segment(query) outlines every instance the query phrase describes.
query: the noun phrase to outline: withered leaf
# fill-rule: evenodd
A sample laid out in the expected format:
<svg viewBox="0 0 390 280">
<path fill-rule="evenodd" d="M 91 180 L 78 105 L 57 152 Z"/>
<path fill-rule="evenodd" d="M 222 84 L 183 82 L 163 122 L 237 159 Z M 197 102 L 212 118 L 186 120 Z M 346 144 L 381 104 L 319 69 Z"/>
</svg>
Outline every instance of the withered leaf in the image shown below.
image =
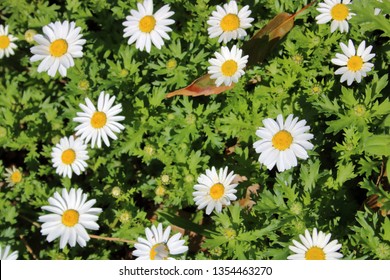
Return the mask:
<svg viewBox="0 0 390 280">
<path fill-rule="evenodd" d="M 247 188 L 245 197 L 239 200 L 239 205 L 243 208 L 245 208 L 249 210 L 256 204 L 252 199 L 251 195 L 257 196 L 257 193 L 260 188 L 260 186 L 259 184 L 255 184 L 253 185 L 252 185 Z"/>
<path fill-rule="evenodd" d="M 307 5 L 295 14 L 284 13 L 284 12 L 277 15 L 265 26 L 260 30 L 248 41 L 242 46 L 243 53 L 249 55 L 247 66 L 248 67 L 252 66 L 261 62 L 266 58 L 274 47 L 294 26 L 294 18 L 300 13 L 317 1 L 314 1 Z M 169 93 L 165 96 L 168 98 L 179 95 L 190 96 L 206 96 L 214 94 L 218 94 L 234 87 L 234 83 L 230 86 L 215 86 L 215 79 L 211 79 L 209 73 L 192 82 L 189 86 Z"/>
</svg>

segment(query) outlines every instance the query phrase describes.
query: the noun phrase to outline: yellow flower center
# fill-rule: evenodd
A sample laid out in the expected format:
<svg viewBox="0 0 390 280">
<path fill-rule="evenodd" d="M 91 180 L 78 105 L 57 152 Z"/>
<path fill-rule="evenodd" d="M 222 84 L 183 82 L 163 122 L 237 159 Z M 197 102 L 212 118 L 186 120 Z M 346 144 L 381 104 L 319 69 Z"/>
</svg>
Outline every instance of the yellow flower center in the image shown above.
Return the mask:
<svg viewBox="0 0 390 280">
<path fill-rule="evenodd" d="M 152 247 L 150 251 L 150 259 L 153 260 L 165 260 L 167 259 L 169 254 L 169 250 L 167 246 L 163 243 L 159 243 L 152 246 Z"/>
<path fill-rule="evenodd" d="M 155 191 L 156 195 L 159 196 L 164 196 L 165 192 L 166 191 L 164 187 L 160 185 L 160 187 L 159 185 Z"/>
<path fill-rule="evenodd" d="M 60 57 L 64 55 L 67 52 L 68 48 L 68 44 L 66 40 L 62 39 L 58 39 L 54 41 L 53 41 L 50 46 L 49 49 L 51 55 L 55 57 Z"/>
<path fill-rule="evenodd" d="M 101 128 L 105 126 L 107 122 L 107 117 L 105 113 L 103 112 L 95 112 L 92 117 L 90 122 L 92 127 L 96 129 L 97 129 Z"/>
<path fill-rule="evenodd" d="M 62 222 L 65 226 L 69 227 L 73 227 L 74 226 L 78 223 L 79 219 L 79 215 L 78 211 L 71 209 L 69 209 L 65 211 L 62 216 Z"/>
<path fill-rule="evenodd" d="M 341 21 L 346 19 L 347 18 L 349 14 L 349 10 L 347 6 L 344 4 L 336 4 L 336 5 L 332 7 L 330 12 L 331 14 L 332 19 L 335 20 Z"/>
<path fill-rule="evenodd" d="M 32 43 L 34 41 L 33 37 L 38 33 L 34 30 L 30 29 L 26 31 L 24 35 L 26 41 L 30 43 Z"/>
<path fill-rule="evenodd" d="M 6 49 L 10 44 L 10 40 L 8 36 L 6 35 L 1 35 L 0 38 L 0 49 Z"/>
<path fill-rule="evenodd" d="M 236 72 L 238 68 L 238 65 L 236 61 L 232 60 L 228 60 L 224 62 L 221 67 L 221 71 L 224 76 L 233 76 Z"/>
<path fill-rule="evenodd" d="M 144 32 L 145 33 L 149 33 L 153 30 L 154 30 L 156 23 L 156 21 L 154 17 L 150 15 L 146 15 L 148 16 L 144 16 L 139 22 L 139 27 L 140 31 Z"/>
<path fill-rule="evenodd" d="M 89 89 L 90 84 L 89 84 L 88 80 L 81 80 L 80 82 L 79 80 L 78 87 L 79 89 L 84 90 L 84 91 Z"/>
<path fill-rule="evenodd" d="M 15 184 L 20 182 L 22 179 L 22 175 L 20 171 L 19 170 L 15 170 L 11 175 L 10 178 L 11 182 Z"/>
<path fill-rule="evenodd" d="M 354 111 L 356 116 L 360 117 L 364 116 L 364 115 L 366 111 L 366 107 L 363 104 L 359 104 L 354 107 Z"/>
<path fill-rule="evenodd" d="M 361 69 L 363 65 L 363 61 L 361 57 L 359 56 L 352 56 L 348 61 L 347 66 L 348 70 L 355 72 L 361 70 Z"/>
<path fill-rule="evenodd" d="M 168 69 L 172 69 L 176 68 L 177 64 L 176 60 L 172 58 L 173 59 L 169 59 L 166 64 L 166 66 Z"/>
<path fill-rule="evenodd" d="M 293 141 L 293 137 L 292 136 L 289 132 L 285 130 L 281 130 L 274 135 L 272 139 L 272 143 L 275 148 L 281 151 L 283 151 L 289 148 Z"/>
<path fill-rule="evenodd" d="M 220 183 L 216 183 L 218 184 L 214 184 L 210 189 L 210 196 L 215 200 L 219 199 L 220 198 L 224 195 L 225 191 L 224 185 Z"/>
<path fill-rule="evenodd" d="M 239 28 L 240 24 L 240 21 L 237 15 L 235 14 L 227 14 L 227 15 L 223 17 L 220 23 L 220 25 L 222 29 L 224 32 L 229 31 L 233 31 Z"/>
<path fill-rule="evenodd" d="M 226 238 L 230 240 L 235 238 L 237 235 L 236 231 L 235 230 L 231 228 L 228 228 L 224 230 L 224 234 Z"/>
<path fill-rule="evenodd" d="M 314 246 L 307 250 L 307 252 L 305 254 L 305 259 L 308 260 L 325 260 L 325 255 L 324 250 L 318 247 Z"/>
<path fill-rule="evenodd" d="M 76 158 L 76 154 L 74 150 L 72 149 L 66 149 L 62 154 L 61 159 L 63 163 L 68 165 L 73 163 L 74 162 Z"/>
</svg>

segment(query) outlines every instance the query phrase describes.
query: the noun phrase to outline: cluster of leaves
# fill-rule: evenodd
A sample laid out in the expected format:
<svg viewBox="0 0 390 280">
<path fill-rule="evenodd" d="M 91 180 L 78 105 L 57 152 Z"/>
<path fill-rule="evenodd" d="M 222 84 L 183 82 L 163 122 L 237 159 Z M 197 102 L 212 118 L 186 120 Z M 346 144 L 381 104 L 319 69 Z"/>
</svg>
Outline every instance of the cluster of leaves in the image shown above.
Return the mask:
<svg viewBox="0 0 390 280">
<path fill-rule="evenodd" d="M 0 182 L 0 241 L 19 251 L 19 259 L 130 259 L 133 248 L 125 243 L 91 239 L 86 248 L 59 249 L 57 243 L 47 243 L 40 233 L 37 219 L 43 213 L 40 208 L 57 189 L 74 187 L 82 188 L 103 210 L 98 222 L 101 227 L 94 235 L 132 240 L 144 234 L 144 228 L 157 220 L 182 230 L 190 246 L 186 259 L 285 259 L 290 254 L 288 245 L 308 228 L 316 227 L 331 234 L 343 244 L 341 251 L 348 259 L 390 259 L 390 200 L 388 175 L 390 113 L 388 77 L 390 54 L 389 2 L 355 0 L 351 7 L 357 15 L 351 19 L 349 34 L 331 33 L 329 25 L 317 25 L 314 18 L 318 13 L 313 6 L 295 18 L 295 26 L 261 64 L 248 68 L 245 75 L 232 89 L 217 95 L 194 97 L 178 96 L 167 99 L 166 94 L 185 86 L 206 73 L 207 61 L 220 46 L 215 39 L 208 39 L 206 22 L 218 1 L 204 0 L 191 1 L 165 0 L 171 5 L 176 23 L 170 39 L 160 51 L 153 47 L 150 55 L 126 44 L 122 23 L 137 1 L 72 0 L 66 1 L 49 1 L 5 0 L 0 3 L 0 21 L 10 26 L 10 33 L 18 37 L 16 55 L 0 61 L 0 174 L 4 174 L 5 168 L 14 165 L 23 170 L 23 181 L 11 188 Z M 115 95 L 123 107 L 125 130 L 110 147 L 91 150 L 86 172 L 71 179 L 59 177 L 52 166 L 50 151 L 63 135 L 72 135 L 76 125 L 72 120 L 86 96 L 95 101 L 102 90 Z M 252 145 L 257 139 L 255 132 L 265 117 L 275 118 L 280 112 L 285 116 L 291 113 L 307 120 L 315 137 L 309 161 L 300 161 L 299 167 L 280 173 L 260 165 Z M 75 21 L 87 41 L 82 58 L 76 59 L 66 78 L 51 78 L 45 73 L 37 73 L 37 63 L 29 63 L 31 43 L 25 40 L 24 33 L 31 28 L 40 34 L 43 26 L 53 21 L 66 19 Z M 194 206 L 192 192 L 198 176 L 212 166 L 227 166 L 242 178 L 237 188 L 239 201 L 224 209 L 221 213 L 208 216 Z M 375 48 L 374 68 L 362 82 L 349 87 L 339 82 L 330 61 L 340 49 L 339 42 L 346 42 L 350 37 L 356 42 L 364 40 Z M 243 0 L 239 5 L 250 5 L 255 22 L 247 34 L 253 34 L 280 12 L 294 13 L 309 2 L 304 0 L 295 1 Z M 374 6 L 383 10 L 378 16 L 374 16 Z"/>
</svg>

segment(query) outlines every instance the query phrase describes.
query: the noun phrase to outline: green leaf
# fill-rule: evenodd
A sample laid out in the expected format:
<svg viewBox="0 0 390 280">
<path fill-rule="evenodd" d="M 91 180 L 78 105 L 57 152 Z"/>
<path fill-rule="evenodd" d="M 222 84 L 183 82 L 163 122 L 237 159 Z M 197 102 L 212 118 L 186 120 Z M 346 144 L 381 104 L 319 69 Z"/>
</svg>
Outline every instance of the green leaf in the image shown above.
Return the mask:
<svg viewBox="0 0 390 280">
<path fill-rule="evenodd" d="M 256 230 L 252 233 L 258 238 L 263 239 L 265 235 L 266 236 L 267 236 L 272 233 L 275 232 L 276 229 L 280 228 L 281 224 L 282 223 L 278 220 L 272 220 L 269 225 L 259 230 Z"/>
<path fill-rule="evenodd" d="M 373 31 L 374 30 L 381 30 L 384 32 L 382 36 L 390 37 L 390 23 L 384 14 L 389 13 L 390 7 L 390 2 L 385 0 L 382 3 L 376 0 L 354 0 L 351 6 L 351 11 L 357 15 L 352 17 L 350 21 L 353 26 L 359 26 L 360 29 Z M 382 9 L 381 13 L 377 15 L 374 14 L 374 6 Z"/>
<path fill-rule="evenodd" d="M 364 148 L 366 152 L 374 155 L 383 156 L 390 156 L 390 135 L 373 135 L 375 136 L 368 137 L 365 142 L 364 144 Z"/>
<path fill-rule="evenodd" d="M 383 126 L 390 127 L 390 115 L 388 115 L 385 119 L 383 124 L 385 125 Z"/>
<path fill-rule="evenodd" d="M 343 116 L 339 119 L 327 122 L 327 123 L 329 127 L 326 129 L 325 133 L 331 133 L 335 134 L 342 130 L 346 127 L 350 126 L 350 125 L 354 120 L 355 119 L 351 116 Z"/>
<path fill-rule="evenodd" d="M 211 237 L 211 234 L 216 234 L 217 236 L 217 233 L 211 231 L 205 228 L 202 225 L 196 224 L 190 221 L 189 220 L 164 211 L 158 211 L 158 215 L 159 215 L 168 221 L 172 224 L 187 230 L 192 231 L 196 233 L 207 237 Z"/>
<path fill-rule="evenodd" d="M 307 164 L 301 166 L 301 177 L 305 190 L 305 191 L 309 191 L 313 189 L 315 186 L 317 181 L 320 176 L 319 174 L 320 166 L 320 161 L 318 160 L 313 163 L 312 161 L 309 161 L 309 164 L 305 165 Z"/>
<path fill-rule="evenodd" d="M 338 168 L 336 183 L 340 186 L 345 182 L 356 177 L 356 175 L 354 172 L 355 167 L 354 167 L 353 163 L 350 162 L 344 165 L 340 165 Z"/>
<path fill-rule="evenodd" d="M 382 238 L 387 241 L 390 241 L 390 219 L 387 217 L 386 217 L 382 226 L 384 233 L 382 234 Z"/>
</svg>

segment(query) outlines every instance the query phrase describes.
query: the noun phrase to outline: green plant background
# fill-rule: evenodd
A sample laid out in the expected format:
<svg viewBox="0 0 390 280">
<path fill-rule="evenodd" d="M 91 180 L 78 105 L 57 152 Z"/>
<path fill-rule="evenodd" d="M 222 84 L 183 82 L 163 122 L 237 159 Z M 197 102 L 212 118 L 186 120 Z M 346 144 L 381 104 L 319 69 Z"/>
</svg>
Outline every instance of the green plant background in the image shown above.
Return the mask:
<svg viewBox="0 0 390 280">
<path fill-rule="evenodd" d="M 388 172 L 390 112 L 388 79 L 390 52 L 389 2 L 355 0 L 351 6 L 356 15 L 350 21 L 350 33 L 342 34 L 337 31 L 331 34 L 329 24 L 317 25 L 314 18 L 319 13 L 312 6 L 295 20 L 295 26 L 261 65 L 250 68 L 232 90 L 213 96 L 164 98 L 168 92 L 184 87 L 207 72 L 208 60 L 221 47 L 216 39 L 208 39 L 206 21 L 217 4 L 222 5 L 224 1 L 194 0 L 165 0 L 174 12 L 171 38 L 160 51 L 153 46 L 151 53 L 140 52 L 123 37 L 123 21 L 137 1 L 71 0 L 67 1 L 3 0 L 0 4 L 0 23 L 9 25 L 11 34 L 18 37 L 16 55 L 0 60 L 0 174 L 5 174 L 5 168 L 15 165 L 23 170 L 23 181 L 10 189 L 0 182 L 0 243 L 19 251 L 19 259 L 132 259 L 133 246 L 124 242 L 91 239 L 85 248 L 78 247 L 59 249 L 58 240 L 48 243 L 40 233 L 38 217 L 44 213 L 40 208 L 54 192 L 64 188 L 81 188 L 97 201 L 95 206 L 104 209 L 98 220 L 101 229 L 90 233 L 104 237 L 134 240 L 143 235 L 145 228 L 158 221 L 182 231 L 191 249 L 181 259 L 286 259 L 290 253 L 288 246 L 306 229 L 316 228 L 329 233 L 343 245 L 341 251 L 346 259 L 390 259 L 390 200 Z M 115 96 L 123 107 L 125 131 L 108 147 L 90 150 L 87 171 L 71 179 L 59 177 L 52 165 L 50 151 L 61 137 L 72 135 L 77 124 L 72 121 L 86 97 L 96 101 L 99 94 L 103 90 Z M 258 156 L 252 147 L 257 138 L 255 132 L 265 118 L 274 118 L 280 113 L 286 116 L 291 113 L 310 124 L 314 147 L 307 161 L 300 161 L 298 166 L 281 174 L 258 164 Z M 42 26 L 58 20 L 71 20 L 81 27 L 85 39 L 84 56 L 75 60 L 75 67 L 69 69 L 67 78 L 51 78 L 45 73 L 37 73 L 38 63 L 29 63 L 30 49 L 34 44 L 25 40 L 24 33 L 30 28 L 42 34 Z M 224 208 L 223 213 L 208 216 L 196 209 L 191 195 L 198 176 L 211 166 L 226 167 L 243 177 L 236 192 L 239 199 L 246 198 L 247 189 L 257 190 L 249 196 L 253 203 L 250 209 L 241 207 L 239 203 Z M 361 83 L 348 86 L 340 83 L 331 60 L 340 49 L 339 42 L 346 42 L 351 38 L 356 45 L 363 40 L 373 47 L 375 67 Z M 281 12 L 295 13 L 309 2 L 304 0 L 241 0 L 239 6 L 249 5 L 255 20 L 246 40 Z M 374 16 L 374 6 L 383 8 L 380 15 Z M 155 8 L 164 5 L 155 0 Z M 369 197 L 378 203 L 367 203 Z"/>
</svg>

